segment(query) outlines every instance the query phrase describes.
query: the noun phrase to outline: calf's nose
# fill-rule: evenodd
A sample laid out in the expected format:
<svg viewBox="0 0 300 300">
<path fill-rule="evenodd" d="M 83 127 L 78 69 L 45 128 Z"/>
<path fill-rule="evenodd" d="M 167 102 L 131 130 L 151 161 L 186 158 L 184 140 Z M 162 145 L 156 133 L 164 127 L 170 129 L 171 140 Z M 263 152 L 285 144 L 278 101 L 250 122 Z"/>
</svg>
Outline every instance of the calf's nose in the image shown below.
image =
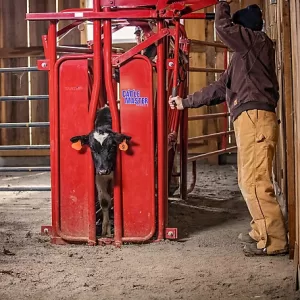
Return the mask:
<svg viewBox="0 0 300 300">
<path fill-rule="evenodd" d="M 98 173 L 100 174 L 98 175 L 108 175 L 109 174 L 109 170 L 102 169 L 101 170 L 100 169 Z"/>
</svg>

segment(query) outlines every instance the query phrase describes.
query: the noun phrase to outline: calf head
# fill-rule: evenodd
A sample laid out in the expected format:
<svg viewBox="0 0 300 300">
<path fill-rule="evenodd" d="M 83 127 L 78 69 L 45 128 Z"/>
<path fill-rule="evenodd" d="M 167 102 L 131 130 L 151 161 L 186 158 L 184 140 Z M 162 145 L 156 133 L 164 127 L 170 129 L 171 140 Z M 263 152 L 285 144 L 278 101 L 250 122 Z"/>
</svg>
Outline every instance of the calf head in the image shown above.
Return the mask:
<svg viewBox="0 0 300 300">
<path fill-rule="evenodd" d="M 116 161 L 116 155 L 118 150 L 118 146 L 125 141 L 128 142 L 130 141 L 131 137 L 123 134 L 114 132 L 110 128 L 105 126 L 101 126 L 92 131 L 90 134 L 86 135 L 72 137 L 70 140 L 73 143 L 80 141 L 82 145 L 86 145 L 90 147 L 94 163 L 96 174 L 103 175 L 108 175 L 114 170 Z"/>
</svg>

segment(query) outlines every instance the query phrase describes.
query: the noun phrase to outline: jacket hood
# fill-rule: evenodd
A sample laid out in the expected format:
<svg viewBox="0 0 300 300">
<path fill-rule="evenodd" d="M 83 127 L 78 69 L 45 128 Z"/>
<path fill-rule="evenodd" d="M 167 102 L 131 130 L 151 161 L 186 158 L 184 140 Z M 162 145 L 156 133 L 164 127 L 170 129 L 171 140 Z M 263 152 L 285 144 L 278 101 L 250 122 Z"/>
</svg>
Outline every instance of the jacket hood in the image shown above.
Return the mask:
<svg viewBox="0 0 300 300">
<path fill-rule="evenodd" d="M 233 23 L 238 24 L 246 28 L 248 28 L 254 31 L 261 31 L 263 28 L 263 22 L 262 13 L 260 8 L 258 5 L 254 4 L 247 7 L 243 9 L 237 11 L 233 14 L 232 19 Z"/>
</svg>

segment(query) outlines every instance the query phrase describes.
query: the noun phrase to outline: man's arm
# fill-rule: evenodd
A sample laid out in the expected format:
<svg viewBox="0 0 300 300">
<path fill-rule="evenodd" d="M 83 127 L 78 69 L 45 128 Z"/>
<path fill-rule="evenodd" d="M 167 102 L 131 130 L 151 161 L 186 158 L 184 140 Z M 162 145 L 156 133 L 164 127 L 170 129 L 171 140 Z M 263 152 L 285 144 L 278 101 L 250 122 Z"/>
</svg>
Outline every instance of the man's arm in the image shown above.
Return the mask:
<svg viewBox="0 0 300 300">
<path fill-rule="evenodd" d="M 216 8 L 215 21 L 216 31 L 222 42 L 231 49 L 236 52 L 247 52 L 253 42 L 254 35 L 252 30 L 244 28 L 244 27 L 237 24 L 233 24 L 231 19 L 230 10 L 230 6 L 227 2 L 224 1 L 217 3 Z"/>
<path fill-rule="evenodd" d="M 216 105 L 225 101 L 226 99 L 226 85 L 228 76 L 226 70 L 221 76 L 219 80 L 200 90 L 190 95 L 185 99 L 182 100 L 182 104 L 184 108 L 195 108 L 207 105 L 207 106 Z"/>
</svg>

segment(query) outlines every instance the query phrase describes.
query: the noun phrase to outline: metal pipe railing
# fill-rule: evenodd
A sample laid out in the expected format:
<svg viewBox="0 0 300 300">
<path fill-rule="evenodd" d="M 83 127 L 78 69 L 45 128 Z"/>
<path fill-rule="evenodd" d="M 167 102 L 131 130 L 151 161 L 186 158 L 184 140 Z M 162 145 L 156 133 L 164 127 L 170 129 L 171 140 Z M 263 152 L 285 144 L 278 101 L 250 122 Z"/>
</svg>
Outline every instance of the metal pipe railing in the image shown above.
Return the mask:
<svg viewBox="0 0 300 300">
<path fill-rule="evenodd" d="M 188 162 L 192 162 L 198 160 L 206 158 L 211 156 L 218 155 L 230 152 L 232 152 L 238 148 L 235 146 L 224 149 L 223 149 L 206 153 L 194 156 L 188 158 Z"/>
<path fill-rule="evenodd" d="M 227 69 L 228 51 L 227 49 L 224 49 L 224 69 Z M 229 126 L 229 122 L 228 117 L 223 119 L 223 130 L 226 131 L 227 131 Z M 224 135 L 222 138 L 222 147 L 223 149 L 227 148 L 228 141 L 228 137 Z M 226 101 L 223 104 L 223 109 L 224 113 L 228 112 L 228 109 Z"/>
<path fill-rule="evenodd" d="M 13 101 L 22 102 L 27 101 L 48 100 L 50 95 L 22 95 L 20 96 L 0 96 L 0 102 L 6 102 Z M 51 191 L 51 187 L 47 186 L 17 186 L 13 187 L 9 186 L 5 187 L 0 187 L 0 192 L 11 191 L 9 192 L 37 191 Z M 49 122 L 22 122 L 20 123 L 0 123 L 0 128 L 21 128 L 44 127 L 49 127 Z M 46 150 L 50 149 L 50 145 L 0 145 L 0 151 L 15 150 Z M 50 167 L 0 167 L 0 172 L 39 172 L 50 171 Z M 9 68 L 0 68 L 0 73 L 30 72 L 40 71 L 37 67 L 13 67 Z"/>
<path fill-rule="evenodd" d="M 48 122 L 31 122 L 27 123 L 0 123 L 0 128 L 25 128 L 42 127 L 47 127 L 51 124 Z"/>
<path fill-rule="evenodd" d="M 44 172 L 49 171 L 52 169 L 49 167 L 0 167 L 0 172 Z"/>
<path fill-rule="evenodd" d="M 188 158 L 188 162 L 193 162 L 192 181 L 190 187 L 187 192 L 188 194 L 194 189 L 196 181 L 196 161 L 202 159 L 217 155 L 219 155 L 234 151 L 238 148 L 235 146 L 227 148 L 228 140 L 228 136 L 234 133 L 234 130 L 228 130 L 228 118 L 229 115 L 226 101 L 223 106 L 224 112 L 220 113 L 216 113 L 204 115 L 191 116 L 187 119 L 190 120 L 188 121 L 213 119 L 224 117 L 223 122 L 223 132 L 214 133 L 201 136 L 193 137 L 188 139 L 189 142 L 204 140 L 206 140 L 217 137 L 222 137 L 222 149 L 194 156 Z M 194 45 L 203 46 L 203 45 L 224 48 L 224 69 L 204 68 L 190 68 L 189 71 L 192 72 L 207 72 L 220 73 L 224 72 L 227 68 L 228 54 L 228 48 L 221 44 L 210 42 L 196 41 L 191 41 L 194 42 Z"/>
<path fill-rule="evenodd" d="M 49 186 L 41 186 L 37 187 L 33 186 L 16 186 L 14 187 L 0 187 L 0 192 L 16 192 L 33 191 L 51 191 L 51 187 Z"/>
<path fill-rule="evenodd" d="M 202 72 L 217 73 L 222 73 L 226 70 L 225 69 L 209 68 L 202 68 L 194 67 L 190 67 L 189 70 L 189 72 Z"/>
<path fill-rule="evenodd" d="M 13 67 L 9 68 L 0 68 L 0 73 L 6 73 L 23 72 L 30 72 L 41 71 L 36 67 Z"/>
<path fill-rule="evenodd" d="M 26 101 L 43 100 L 47 100 L 49 99 L 49 95 L 32 95 L 28 96 L 24 95 L 25 96 L 0 96 L 0 101 Z"/>
<path fill-rule="evenodd" d="M 0 146 L 0 151 L 3 150 L 46 150 L 50 149 L 50 145 L 2 145 L 4 146 Z"/>
<path fill-rule="evenodd" d="M 229 113 L 214 113 L 214 114 L 198 115 L 193 116 L 189 116 L 188 119 L 189 121 L 200 120 L 216 118 L 222 117 L 226 117 L 230 115 Z"/>
<path fill-rule="evenodd" d="M 205 140 L 221 136 L 225 136 L 230 135 L 234 133 L 234 130 L 230 130 L 232 131 L 227 131 L 215 133 L 210 134 L 201 136 L 193 137 L 188 139 L 189 142 L 197 141 L 201 140 Z"/>
<path fill-rule="evenodd" d="M 197 40 L 191 39 L 190 42 L 193 47 L 193 45 L 206 46 L 210 46 L 220 48 L 228 49 L 228 47 L 221 43 L 217 42 L 212 42 Z"/>
</svg>

